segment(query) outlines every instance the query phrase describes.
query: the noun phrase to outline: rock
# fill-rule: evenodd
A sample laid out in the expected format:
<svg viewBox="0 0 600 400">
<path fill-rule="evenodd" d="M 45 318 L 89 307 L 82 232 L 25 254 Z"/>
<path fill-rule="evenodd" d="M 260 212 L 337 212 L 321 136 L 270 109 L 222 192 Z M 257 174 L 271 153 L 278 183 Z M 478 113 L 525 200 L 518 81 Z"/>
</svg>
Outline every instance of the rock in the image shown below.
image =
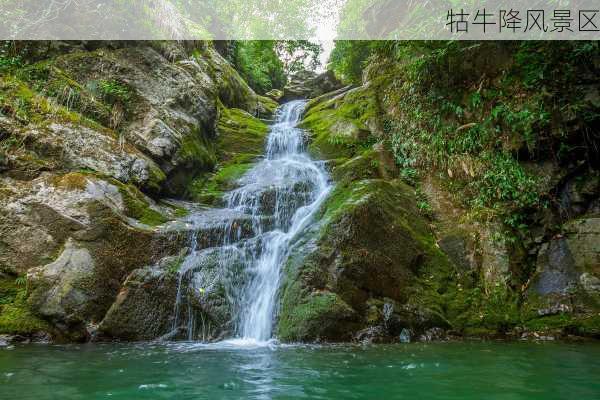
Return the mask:
<svg viewBox="0 0 600 400">
<path fill-rule="evenodd" d="M 0 335 L 0 348 L 7 347 L 10 345 L 11 340 L 11 336 L 7 335 Z"/>
<path fill-rule="evenodd" d="M 585 216 L 568 222 L 564 225 L 565 237 L 572 255 L 574 264 L 578 271 L 590 273 L 599 278 L 600 274 L 600 217 L 593 216 L 589 217 Z"/>
<path fill-rule="evenodd" d="M 564 294 L 576 284 L 578 279 L 578 275 L 573 257 L 569 248 L 567 240 L 563 238 L 559 238 L 543 245 L 538 255 L 537 266 L 537 275 L 532 285 L 532 290 L 541 295 L 545 295 L 553 293 Z"/>
<path fill-rule="evenodd" d="M 286 341 L 307 340 L 347 340 L 363 329 L 368 328 L 367 314 L 368 309 L 367 303 L 373 299 L 380 299 L 382 307 L 387 301 L 386 297 L 401 304 L 407 301 L 410 288 L 423 265 L 434 260 L 441 263 L 442 255 L 430 245 L 432 239 L 426 223 L 418 214 L 412 190 L 404 184 L 379 180 L 366 180 L 338 186 L 323 208 L 321 215 L 315 218 L 322 223 L 298 243 L 288 262 L 285 271 L 286 278 L 282 288 L 282 299 L 277 332 L 279 338 Z"/>
<path fill-rule="evenodd" d="M 85 248 L 76 246 L 70 237 L 65 244 L 64 250 L 57 260 L 43 267 L 39 272 L 40 276 L 36 276 L 34 279 L 43 279 L 47 282 L 52 282 L 53 287 L 46 292 L 44 299 L 38 299 L 39 303 L 36 309 L 42 316 L 67 321 L 71 318 L 71 315 L 81 313 L 86 304 L 90 302 L 89 294 L 80 287 L 82 282 L 91 277 L 95 266 L 90 252 Z M 33 277 L 38 271 L 30 269 L 29 274 Z"/>
<path fill-rule="evenodd" d="M 158 223 L 167 219 L 168 212 L 130 186 L 126 186 L 115 180 L 107 180 L 91 174 L 78 173 L 45 174 L 31 181 L 17 181 L 9 179 L 0 179 L 0 187 L 3 191 L 0 197 L 0 208 L 3 212 L 0 216 L 0 246 L 6 250 L 0 253 L 0 261 L 9 272 L 16 274 L 24 274 L 28 269 L 49 263 L 55 260 L 66 240 L 71 237 L 78 240 L 93 241 L 97 238 L 102 238 L 103 229 L 111 230 L 113 226 L 121 227 L 150 236 L 154 235 L 149 226 L 140 224 L 140 220 L 146 223 Z M 23 237 L 30 238 L 24 242 Z"/>
<path fill-rule="evenodd" d="M 600 293 L 600 279 L 592 274 L 586 272 L 580 275 L 580 282 L 585 291 L 589 293 L 593 293 L 597 294 Z"/>
<path fill-rule="evenodd" d="M 351 158 L 361 154 L 355 150 L 362 148 L 358 145 L 368 138 L 379 133 L 379 129 L 376 112 L 377 108 L 371 87 L 361 87 L 344 91 L 332 97 L 328 96 L 322 96 L 308 103 L 306 112 L 300 126 L 309 130 L 311 134 L 308 151 L 314 158 L 326 160 L 347 158 Z M 363 114 L 357 114 L 356 109 L 369 110 Z"/>
<path fill-rule="evenodd" d="M 424 342 L 438 341 L 443 340 L 447 338 L 446 332 L 441 328 L 437 327 L 433 327 L 433 328 L 428 329 L 419 337 L 419 341 Z"/>
<path fill-rule="evenodd" d="M 280 101 L 287 101 L 297 99 L 310 98 L 314 98 L 341 88 L 343 86 L 330 70 L 318 75 L 311 71 L 303 70 L 297 72 L 290 77 L 288 82 L 283 90 L 283 96 Z"/>
<path fill-rule="evenodd" d="M 354 335 L 353 340 L 362 344 L 369 344 L 373 343 L 382 342 L 387 335 L 384 327 L 379 325 L 380 326 L 371 326 L 359 331 Z"/>
<path fill-rule="evenodd" d="M 282 90 L 277 89 L 273 89 L 266 93 L 265 92 L 265 96 L 274 100 L 274 101 L 278 101 L 282 98 L 284 94 Z"/>
<path fill-rule="evenodd" d="M 402 343 L 411 343 L 412 333 L 409 329 L 405 328 L 401 331 L 399 338 L 399 341 Z"/>
<path fill-rule="evenodd" d="M 62 175 L 45 174 L 31 181 L 21 182 L 3 178 L 0 182 L 10 188 L 10 193 L 0 201 L 2 212 L 0 228 L 3 234 L 0 242 L 5 251 L 0 252 L 0 262 L 10 273 L 28 276 L 30 292 L 27 302 L 34 312 L 51 322 L 66 339 L 79 340 L 87 337 L 86 326 L 100 321 L 116 295 L 123 279 L 134 269 L 146 264 L 163 253 L 168 253 L 181 244 L 180 240 L 146 225 L 159 216 L 163 219 L 162 209 L 140 193 L 117 181 L 82 173 L 71 173 Z"/>
<path fill-rule="evenodd" d="M 100 338 L 113 338 L 130 341 L 151 340 L 159 337 L 171 331 L 173 327 L 175 306 L 177 295 L 178 280 L 177 269 L 181 261 L 181 256 L 165 258 L 157 265 L 140 268 L 130 273 L 119 292 L 114 303 L 110 307 L 98 328 L 98 334 Z"/>
<path fill-rule="evenodd" d="M 547 308 L 538 309 L 537 312 L 539 316 L 557 315 L 558 314 L 565 313 L 569 313 L 573 311 L 571 306 L 566 304 L 561 303 L 557 303 Z"/>
</svg>

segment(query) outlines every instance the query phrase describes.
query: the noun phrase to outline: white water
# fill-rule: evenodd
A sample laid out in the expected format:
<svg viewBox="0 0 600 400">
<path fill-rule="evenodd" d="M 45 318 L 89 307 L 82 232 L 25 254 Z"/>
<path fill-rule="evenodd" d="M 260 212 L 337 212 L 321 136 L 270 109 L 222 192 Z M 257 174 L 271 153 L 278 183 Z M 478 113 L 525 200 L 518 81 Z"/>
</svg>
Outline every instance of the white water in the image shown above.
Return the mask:
<svg viewBox="0 0 600 400">
<path fill-rule="evenodd" d="M 230 317 L 227 322 L 232 338 L 226 343 L 243 346 L 266 343 L 272 338 L 274 320 L 283 266 L 286 260 L 291 242 L 311 221 L 312 217 L 330 191 L 327 175 L 321 165 L 313 161 L 305 152 L 303 131 L 296 126 L 304 109 L 305 101 L 292 101 L 281 106 L 268 137 L 265 157 L 240 179 L 238 188 L 225 195 L 226 208 L 197 214 L 192 219 L 198 228 L 192 240 L 191 251 L 181 267 L 175 315 L 174 330 L 185 324 L 188 340 L 202 340 L 211 339 L 210 321 L 205 321 L 205 313 L 196 311 L 194 304 L 210 309 L 221 305 L 217 293 L 226 298 Z M 188 314 L 184 322 L 182 314 Z"/>
</svg>

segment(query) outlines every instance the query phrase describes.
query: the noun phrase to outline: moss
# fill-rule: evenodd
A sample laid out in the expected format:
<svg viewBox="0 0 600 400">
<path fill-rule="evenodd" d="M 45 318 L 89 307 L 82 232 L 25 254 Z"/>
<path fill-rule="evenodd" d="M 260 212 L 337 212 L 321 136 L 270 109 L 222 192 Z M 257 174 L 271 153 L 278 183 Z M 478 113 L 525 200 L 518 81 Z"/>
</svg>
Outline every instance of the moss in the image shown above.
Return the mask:
<svg viewBox="0 0 600 400">
<path fill-rule="evenodd" d="M 142 223 L 151 226 L 156 226 L 165 223 L 168 219 L 159 212 L 151 208 L 147 201 L 145 200 L 144 196 L 136 187 L 132 185 L 118 184 L 119 190 L 121 194 L 125 208 L 125 214 L 129 217 L 137 219 Z"/>
<path fill-rule="evenodd" d="M 62 175 L 58 175 L 52 178 L 52 184 L 56 187 L 68 189 L 85 190 L 88 182 L 85 174 L 77 172 L 72 172 Z"/>
<path fill-rule="evenodd" d="M 194 179 L 188 187 L 188 197 L 198 202 L 210 205 L 214 205 L 222 198 L 226 191 L 234 188 L 234 183 L 254 165 L 250 163 L 236 163 L 237 159 L 231 163 L 227 164 L 212 174 L 207 177 L 205 176 Z"/>
<path fill-rule="evenodd" d="M 257 100 L 259 104 L 259 117 L 271 117 L 275 114 L 276 110 L 279 105 L 276 101 L 268 97 L 262 96 L 257 96 Z"/>
<path fill-rule="evenodd" d="M 284 298 L 283 303 L 286 308 L 282 310 L 277 330 L 278 339 L 286 342 L 301 341 L 316 339 L 336 339 L 342 336 L 346 336 L 350 333 L 349 324 L 353 326 L 354 312 L 337 294 L 325 291 L 312 293 L 307 296 L 299 296 L 295 287 L 287 290 L 287 296 L 294 297 L 294 301 Z"/>
<path fill-rule="evenodd" d="M 25 286 L 17 284 L 16 280 L 9 279 L 0 279 L 0 334 L 9 334 L 30 335 L 37 332 L 50 330 L 48 323 L 36 316 L 29 307 L 27 303 L 28 292 Z"/>
<path fill-rule="evenodd" d="M 326 159 L 347 158 L 356 155 L 362 147 L 369 144 L 370 136 L 369 126 L 376 120 L 377 108 L 374 103 L 375 97 L 369 88 L 364 87 L 347 92 L 343 95 L 330 99 L 326 97 L 319 103 L 311 105 L 302 121 L 300 126 L 311 131 L 312 135 L 309 151 L 315 158 Z"/>
<path fill-rule="evenodd" d="M 74 123 L 80 123 L 95 126 L 92 122 L 85 120 L 80 114 L 70 111 L 65 107 L 49 101 L 46 97 L 38 94 L 24 83 L 13 76 L 7 75 L 0 77 L 0 108 L 4 114 L 6 114 L 25 124 L 33 123 L 37 124 L 46 123 L 51 120 Z"/>
<path fill-rule="evenodd" d="M 219 118 L 217 126 L 217 130 L 219 134 L 218 143 L 218 149 L 220 156 L 226 159 L 244 154 L 258 156 L 263 152 L 266 138 L 268 131 L 268 126 L 263 122 L 244 111 L 239 109 L 230 109 L 220 106 L 219 109 Z"/>
<path fill-rule="evenodd" d="M 185 257 L 181 255 L 180 256 L 174 257 L 170 260 L 166 266 L 167 275 L 172 277 L 176 275 L 181 268 L 185 259 Z"/>
<path fill-rule="evenodd" d="M 206 141 L 200 132 L 195 131 L 183 137 L 181 143 L 179 153 L 179 157 L 183 159 L 188 165 L 197 168 L 211 170 L 214 166 L 216 161 L 212 145 Z"/>
<path fill-rule="evenodd" d="M 268 126 L 263 122 L 240 109 L 229 109 L 220 104 L 219 109 L 219 118 L 217 126 L 218 135 L 217 146 L 218 165 L 213 173 L 201 175 L 192 180 L 186 187 L 186 197 L 205 204 L 213 205 L 219 202 L 225 191 L 233 189 L 235 185 L 235 181 L 251 168 L 255 159 L 259 157 L 264 151 L 265 139 L 268 132 Z"/>
</svg>

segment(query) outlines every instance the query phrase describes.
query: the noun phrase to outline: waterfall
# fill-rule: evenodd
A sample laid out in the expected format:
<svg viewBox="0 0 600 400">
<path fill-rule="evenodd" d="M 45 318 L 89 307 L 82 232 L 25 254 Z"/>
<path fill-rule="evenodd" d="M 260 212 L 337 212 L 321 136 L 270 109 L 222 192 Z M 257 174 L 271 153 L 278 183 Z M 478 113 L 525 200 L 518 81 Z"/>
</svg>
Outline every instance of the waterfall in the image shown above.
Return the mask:
<svg viewBox="0 0 600 400">
<path fill-rule="evenodd" d="M 305 101 L 293 101 L 280 106 L 274 123 L 270 128 L 264 157 L 238 181 L 239 187 L 225 195 L 226 208 L 216 210 L 208 210 L 194 214 L 190 219 L 195 227 L 190 252 L 179 271 L 179 281 L 175 313 L 174 330 L 185 325 L 188 340 L 205 340 L 211 337 L 215 324 L 227 327 L 229 335 L 239 339 L 256 342 L 267 342 L 272 336 L 274 318 L 283 266 L 287 258 L 291 242 L 310 222 L 312 217 L 330 191 L 327 174 L 321 164 L 313 161 L 305 151 L 305 134 L 297 125 L 305 105 Z M 206 310 L 217 310 L 217 317 L 212 314 Z"/>
</svg>

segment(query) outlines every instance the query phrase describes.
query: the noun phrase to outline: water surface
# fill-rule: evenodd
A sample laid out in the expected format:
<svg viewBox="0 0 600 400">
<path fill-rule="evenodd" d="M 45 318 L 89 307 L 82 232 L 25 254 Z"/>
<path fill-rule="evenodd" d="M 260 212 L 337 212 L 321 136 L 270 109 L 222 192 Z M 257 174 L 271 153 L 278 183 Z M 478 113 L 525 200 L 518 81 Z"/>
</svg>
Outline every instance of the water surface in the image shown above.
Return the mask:
<svg viewBox="0 0 600 400">
<path fill-rule="evenodd" d="M 505 343 L 483 342 L 355 346 L 253 346 L 233 344 L 203 345 L 191 343 L 145 344 L 26 345 L 0 350 L 0 399 L 9 399 L 310 399 L 596 399 L 600 399 L 600 345 L 596 343 L 577 344 L 567 343 Z"/>
</svg>

